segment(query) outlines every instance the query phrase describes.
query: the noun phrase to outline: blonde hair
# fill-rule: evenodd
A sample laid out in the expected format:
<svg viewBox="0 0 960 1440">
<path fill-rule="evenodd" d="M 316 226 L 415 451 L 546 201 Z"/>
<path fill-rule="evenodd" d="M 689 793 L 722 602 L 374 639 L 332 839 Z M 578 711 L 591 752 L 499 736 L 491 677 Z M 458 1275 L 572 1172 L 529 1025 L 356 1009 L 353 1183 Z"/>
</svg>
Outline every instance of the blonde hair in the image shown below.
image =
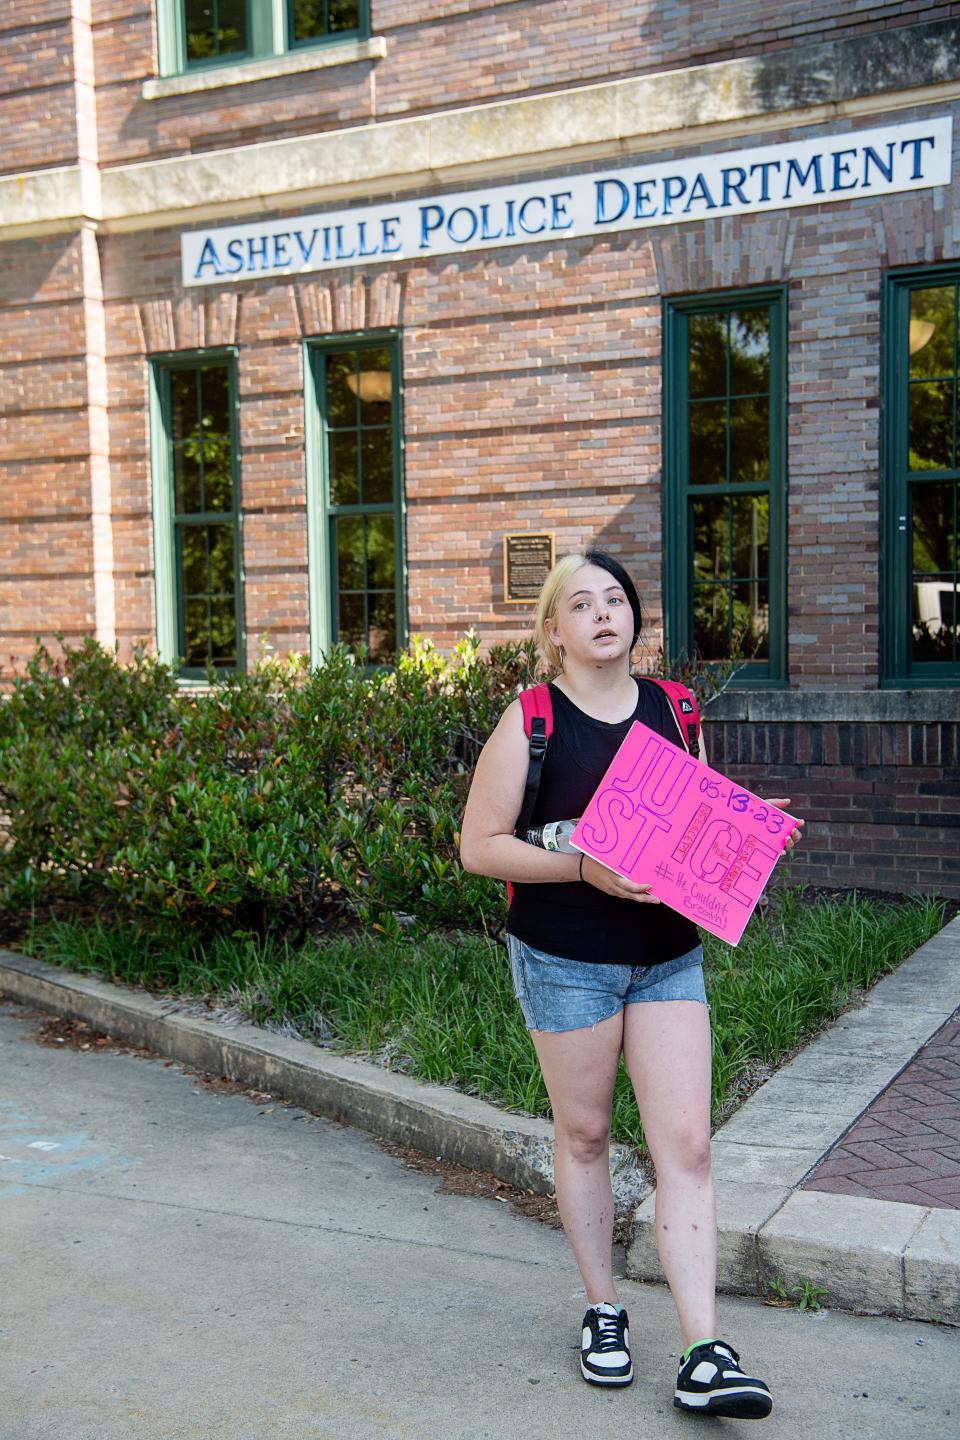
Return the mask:
<svg viewBox="0 0 960 1440">
<path fill-rule="evenodd" d="M 536 645 L 553 671 L 560 671 L 563 667 L 559 649 L 550 638 L 546 629 L 547 622 L 553 619 L 557 611 L 561 595 L 572 576 L 589 561 L 585 554 L 571 554 L 563 557 L 555 563 L 545 580 L 538 600 L 534 623 L 534 637 Z"/>
</svg>

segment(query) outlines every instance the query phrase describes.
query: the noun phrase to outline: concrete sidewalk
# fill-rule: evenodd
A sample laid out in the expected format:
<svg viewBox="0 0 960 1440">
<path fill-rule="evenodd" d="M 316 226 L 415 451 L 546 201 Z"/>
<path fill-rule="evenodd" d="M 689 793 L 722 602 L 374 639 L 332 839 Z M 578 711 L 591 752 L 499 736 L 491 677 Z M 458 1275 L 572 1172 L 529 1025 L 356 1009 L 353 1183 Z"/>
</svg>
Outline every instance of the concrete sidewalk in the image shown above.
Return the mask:
<svg viewBox="0 0 960 1440">
<path fill-rule="evenodd" d="M 735 1292 L 766 1294 L 777 1279 L 790 1291 L 805 1279 L 825 1288 L 829 1304 L 868 1313 L 884 1313 L 960 1324 L 960 1211 L 925 1203 L 904 1203 L 804 1187 L 821 1162 L 899 1075 L 914 1063 L 919 1050 L 949 1022 L 960 1000 L 960 920 L 959 916 L 872 989 L 862 1006 L 847 1012 L 765 1083 L 714 1136 L 712 1148 L 718 1200 L 719 1287 Z M 655 1248 L 653 1195 L 636 1212 L 628 1258 L 630 1273 L 641 1279 L 662 1279 Z M 952 1102 L 960 1136 L 960 1094 Z M 940 1110 L 942 1094 L 932 1101 Z"/>
<path fill-rule="evenodd" d="M 495 1201 L 437 1193 L 435 1178 L 412 1171 L 361 1133 L 282 1105 L 205 1085 L 173 1063 L 37 1041 L 38 1017 L 0 1004 L 0 1206 L 5 1272 L 0 1291 L 0 1440 L 444 1440 L 556 1440 L 607 1433 L 652 1440 L 694 1440 L 706 1431 L 735 1440 L 753 1425 L 684 1415 L 672 1408 L 678 1325 L 668 1291 L 621 1281 L 631 1318 L 636 1380 L 628 1390 L 608 1395 L 582 1383 L 577 1362 L 583 1294 L 564 1236 Z M 769 1440 L 911 1440 L 947 1437 L 956 1431 L 955 1335 L 940 1328 L 832 1312 L 810 1315 L 725 1296 L 718 1307 L 721 1330 L 772 1387 L 776 1408 L 761 1430 Z"/>
<path fill-rule="evenodd" d="M 803 1184 L 832 1148 L 952 1015 L 960 999 L 960 916 L 879 984 L 859 1009 L 849 1011 L 755 1093 L 714 1136 L 713 1153 L 718 1193 L 719 1286 L 728 1292 L 764 1296 L 776 1280 L 790 1290 L 807 1280 L 826 1289 L 829 1306 L 960 1324 L 960 1211 L 808 1190 Z M 510 1115 L 445 1087 L 428 1085 L 248 1025 L 222 1024 L 187 1005 L 64 971 L 9 952 L 0 952 L 0 993 L 64 1016 L 82 1019 L 96 1028 L 214 1074 L 230 1077 L 371 1133 L 474 1168 L 487 1170 L 523 1188 L 548 1192 L 552 1185 L 552 1130 L 546 1122 Z M 627 1149 L 614 1154 L 614 1181 L 619 1203 L 638 1203 L 627 1257 L 628 1273 L 639 1281 L 661 1279 L 655 1248 L 652 1193 Z"/>
</svg>

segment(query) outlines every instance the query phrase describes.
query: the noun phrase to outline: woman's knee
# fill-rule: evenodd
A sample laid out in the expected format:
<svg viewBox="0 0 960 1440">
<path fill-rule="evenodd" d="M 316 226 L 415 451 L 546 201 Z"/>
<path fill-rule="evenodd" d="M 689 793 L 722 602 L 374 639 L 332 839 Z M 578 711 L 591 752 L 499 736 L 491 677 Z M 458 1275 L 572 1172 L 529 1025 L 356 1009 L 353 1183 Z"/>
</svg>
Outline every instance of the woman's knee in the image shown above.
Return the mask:
<svg viewBox="0 0 960 1440">
<path fill-rule="evenodd" d="M 576 1163 L 587 1164 L 607 1155 L 609 1149 L 610 1127 L 608 1116 L 599 1116 L 557 1123 L 555 1127 L 557 1148 Z"/>
<path fill-rule="evenodd" d="M 671 1175 L 702 1181 L 709 1178 L 711 1171 L 711 1155 L 709 1130 L 698 1127 L 670 1135 L 668 1143 L 659 1145 L 653 1156 L 655 1166 L 659 1180 Z"/>
</svg>

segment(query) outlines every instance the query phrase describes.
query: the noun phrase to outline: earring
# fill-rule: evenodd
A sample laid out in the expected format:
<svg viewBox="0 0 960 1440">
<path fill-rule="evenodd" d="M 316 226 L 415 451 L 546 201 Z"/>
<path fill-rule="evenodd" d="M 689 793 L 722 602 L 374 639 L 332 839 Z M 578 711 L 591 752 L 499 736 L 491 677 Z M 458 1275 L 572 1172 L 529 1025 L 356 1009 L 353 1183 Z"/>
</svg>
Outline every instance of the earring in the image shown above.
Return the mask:
<svg viewBox="0 0 960 1440">
<path fill-rule="evenodd" d="M 565 651 L 563 645 L 561 644 L 557 646 L 560 663 L 561 672 L 565 672 Z"/>
</svg>

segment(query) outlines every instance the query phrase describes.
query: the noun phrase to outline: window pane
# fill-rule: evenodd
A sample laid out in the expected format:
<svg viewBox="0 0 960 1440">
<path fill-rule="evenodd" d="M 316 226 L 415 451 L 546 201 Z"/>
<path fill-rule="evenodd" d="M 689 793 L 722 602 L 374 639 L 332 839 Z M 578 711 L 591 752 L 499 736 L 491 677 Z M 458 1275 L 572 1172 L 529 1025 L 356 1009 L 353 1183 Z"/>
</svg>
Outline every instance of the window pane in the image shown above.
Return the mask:
<svg viewBox="0 0 960 1440">
<path fill-rule="evenodd" d="M 938 577 L 923 576 L 914 580 L 914 618 L 912 644 L 912 658 L 918 661 L 951 662 L 957 659 L 958 621 L 960 613 L 956 586 L 951 576 Z"/>
<path fill-rule="evenodd" d="M 359 397 L 360 401 L 360 417 L 362 425 L 390 425 L 393 384 L 389 350 L 383 349 L 361 351 L 360 357 Z"/>
<path fill-rule="evenodd" d="M 320 37 L 326 33 L 324 19 L 324 0 L 293 0 L 291 7 L 291 35 L 294 43 Z"/>
<path fill-rule="evenodd" d="M 198 413 L 198 379 L 196 370 L 173 370 L 170 374 L 170 396 L 171 402 L 170 425 L 170 435 L 174 442 L 182 440 L 192 433 L 195 427 Z"/>
<path fill-rule="evenodd" d="M 247 37 L 246 0 L 218 0 L 218 41 L 220 53 L 236 53 L 244 51 L 247 47 Z"/>
<path fill-rule="evenodd" d="M 725 584 L 699 585 L 694 586 L 694 643 L 697 654 L 705 660 L 720 660 L 728 658 L 730 650 L 729 639 L 729 589 Z"/>
<path fill-rule="evenodd" d="M 770 310 L 765 308 L 732 312 L 730 319 L 730 395 L 764 393 L 769 389 Z"/>
<path fill-rule="evenodd" d="M 232 526 L 217 525 L 207 527 L 208 542 L 210 559 L 209 584 L 210 594 L 233 597 L 235 589 L 234 546 L 234 532 Z"/>
<path fill-rule="evenodd" d="M 912 658 L 923 661 L 954 661 L 957 657 L 957 622 L 958 618 L 956 565 L 957 561 L 957 486 L 955 482 L 917 484 L 911 487 L 912 515 L 912 556 L 914 608 L 912 640 Z"/>
<path fill-rule="evenodd" d="M 726 400 L 692 402 L 689 408 L 689 480 L 691 484 L 724 483 L 726 478 L 726 441 L 727 407 Z"/>
<path fill-rule="evenodd" d="M 769 659 L 768 634 L 769 625 L 768 538 L 769 497 L 736 496 L 729 498 L 699 497 L 692 502 L 691 517 L 694 540 L 694 645 L 705 660 L 720 660 L 730 657 L 735 640 L 750 659 L 763 660 Z"/>
<path fill-rule="evenodd" d="M 338 589 L 363 589 L 364 582 L 363 520 L 359 517 L 340 518 L 335 523 Z"/>
<path fill-rule="evenodd" d="M 334 33 L 339 33 L 359 28 L 360 18 L 359 9 L 359 0 L 328 0 L 329 30 Z"/>
<path fill-rule="evenodd" d="M 767 484 L 770 473 L 770 415 L 769 400 L 765 397 L 730 400 L 730 480 L 735 483 Z"/>
<path fill-rule="evenodd" d="M 354 594 L 340 594 L 338 612 L 338 639 L 352 649 L 356 649 L 358 645 L 366 643 L 366 629 L 364 595 Z"/>
<path fill-rule="evenodd" d="M 232 444 L 230 426 L 228 366 L 219 365 L 175 370 L 170 373 L 170 432 L 173 443 L 174 506 L 176 514 L 196 514 L 208 510 L 231 510 L 233 505 Z"/>
<path fill-rule="evenodd" d="M 371 516 L 367 522 L 367 583 L 371 589 L 392 589 L 395 581 L 394 523 L 392 515 Z"/>
<path fill-rule="evenodd" d="M 201 489 L 198 453 L 199 448 L 194 441 L 175 446 L 173 450 L 174 508 L 176 514 L 195 514 L 201 512 Z"/>
<path fill-rule="evenodd" d="M 914 581 L 914 625 L 913 660 L 942 661 L 956 661 L 960 636 L 957 622 L 960 618 L 960 608 L 957 587 L 951 579 L 932 580 L 927 577 Z"/>
<path fill-rule="evenodd" d="M 725 348 L 726 344 L 726 316 L 721 314 L 705 314 L 689 316 L 688 391 L 690 398 L 723 396 L 727 393 Z"/>
<path fill-rule="evenodd" d="M 359 493 L 357 471 L 357 438 L 355 432 L 334 432 L 329 435 L 330 503 L 334 506 L 356 504 L 359 500 Z"/>
<path fill-rule="evenodd" d="M 392 435 L 389 429 L 364 432 L 362 444 L 363 500 L 365 504 L 386 503 L 392 499 L 393 485 L 393 458 Z"/>
<path fill-rule="evenodd" d="M 199 373 L 201 428 L 204 434 L 229 435 L 230 431 L 229 400 L 229 375 L 227 366 L 204 367 Z"/>
<path fill-rule="evenodd" d="M 765 660 L 769 658 L 768 632 L 769 620 L 769 605 L 768 582 L 759 580 L 754 582 L 740 583 L 733 587 L 732 598 L 732 626 L 734 639 L 743 655 L 755 660 Z"/>
<path fill-rule="evenodd" d="M 193 668 L 206 666 L 208 652 L 208 603 L 206 598 L 187 599 L 184 603 L 184 633 L 183 656 L 186 665 Z"/>
<path fill-rule="evenodd" d="M 956 550 L 955 513 L 954 509 L 956 485 L 952 482 L 933 483 L 926 482 L 912 486 L 912 546 L 913 568 L 915 572 L 937 574 L 954 571 Z"/>
<path fill-rule="evenodd" d="M 231 600 L 221 600 L 213 599 L 210 608 L 210 661 L 216 667 L 235 667 L 237 659 L 237 644 L 235 608 Z"/>
<path fill-rule="evenodd" d="M 733 563 L 733 572 L 738 578 L 751 580 L 768 576 L 769 561 L 769 496 L 732 496 L 731 504 Z"/>
<path fill-rule="evenodd" d="M 396 633 L 395 597 L 392 592 L 388 594 L 375 594 L 370 597 L 369 643 L 370 659 L 373 663 L 390 664 L 395 660 L 397 648 Z"/>
<path fill-rule="evenodd" d="M 171 442 L 170 460 L 175 542 L 175 602 L 181 655 L 189 669 L 203 668 L 209 663 L 233 667 L 238 663 L 239 624 L 236 567 L 238 538 L 233 512 L 235 507 L 234 460 L 231 421 L 231 374 L 229 364 L 218 362 L 178 366 L 169 371 L 164 423 Z M 223 520 L 212 524 L 181 523 L 212 511 L 223 513 Z"/>
<path fill-rule="evenodd" d="M 393 663 L 397 643 L 395 467 L 396 461 L 395 431 L 392 412 L 396 403 L 392 347 L 380 343 L 359 345 L 356 350 L 328 353 L 322 358 L 323 400 L 330 507 L 352 506 L 362 513 L 331 515 L 331 569 L 334 576 L 332 601 L 340 638 L 351 645 L 365 644 L 370 663 Z"/>
<path fill-rule="evenodd" d="M 194 597 L 205 595 L 207 590 L 207 573 L 206 528 L 193 526 L 180 527 L 181 549 L 181 587 L 184 595 Z"/>
<path fill-rule="evenodd" d="M 909 389 L 909 468 L 913 471 L 932 469 L 950 469 L 953 465 L 953 425 L 954 385 L 952 381 L 913 383 Z"/>
<path fill-rule="evenodd" d="M 326 421 L 329 426 L 353 426 L 357 424 L 357 404 L 356 355 L 352 352 L 328 355 L 326 365 Z"/>
<path fill-rule="evenodd" d="M 237 633 L 234 556 L 235 537 L 232 525 L 178 527 L 180 558 L 180 584 L 184 621 L 184 655 L 188 666 L 203 666 L 211 656 L 215 663 L 233 665 L 236 660 L 236 637 Z"/>
<path fill-rule="evenodd" d="M 216 55 L 216 31 L 215 0 L 184 0 L 187 60 L 200 60 L 210 58 Z"/>
<path fill-rule="evenodd" d="M 233 505 L 232 464 L 232 449 L 229 436 L 208 438 L 202 448 L 203 480 L 203 506 L 206 511 L 230 511 Z"/>
<path fill-rule="evenodd" d="M 912 290 L 910 297 L 909 346 L 911 379 L 922 378 L 951 377 L 954 372 L 955 287 L 951 285 L 934 289 Z"/>
<path fill-rule="evenodd" d="M 730 502 L 724 498 L 702 497 L 692 501 L 692 527 L 694 539 L 694 576 L 697 581 L 729 577 L 730 573 L 730 526 L 729 522 Z"/>
<path fill-rule="evenodd" d="M 223 55 L 243 53 L 247 48 L 246 0 L 184 0 L 184 14 L 186 34 L 187 61 L 201 61 Z"/>
</svg>

